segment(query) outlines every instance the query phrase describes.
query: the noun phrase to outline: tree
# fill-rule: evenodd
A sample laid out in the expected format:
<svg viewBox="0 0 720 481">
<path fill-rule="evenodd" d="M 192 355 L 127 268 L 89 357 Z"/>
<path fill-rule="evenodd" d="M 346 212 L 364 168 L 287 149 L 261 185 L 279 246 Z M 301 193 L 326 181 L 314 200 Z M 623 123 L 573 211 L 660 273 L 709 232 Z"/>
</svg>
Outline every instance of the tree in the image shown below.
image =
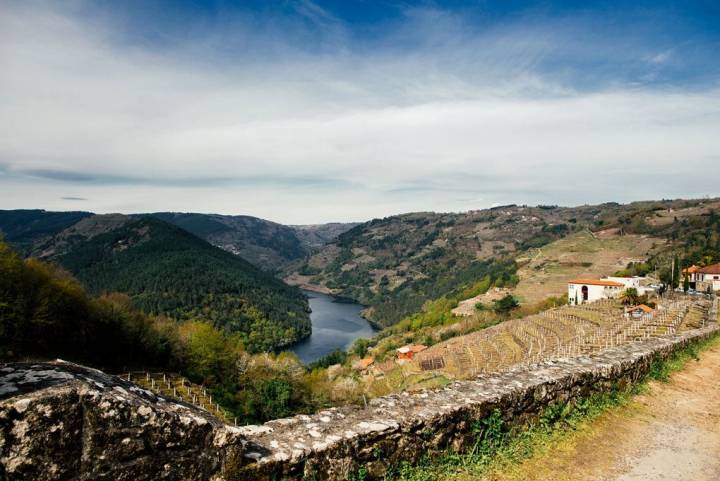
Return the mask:
<svg viewBox="0 0 720 481">
<path fill-rule="evenodd" d="M 506 314 L 519 307 L 519 303 L 517 299 L 510 294 L 508 294 L 501 299 L 493 301 L 493 309 L 496 313 L 501 314 Z"/>
<path fill-rule="evenodd" d="M 640 297 L 636 288 L 628 288 L 621 293 L 620 298 L 623 304 L 628 305 L 637 305 Z"/>
</svg>

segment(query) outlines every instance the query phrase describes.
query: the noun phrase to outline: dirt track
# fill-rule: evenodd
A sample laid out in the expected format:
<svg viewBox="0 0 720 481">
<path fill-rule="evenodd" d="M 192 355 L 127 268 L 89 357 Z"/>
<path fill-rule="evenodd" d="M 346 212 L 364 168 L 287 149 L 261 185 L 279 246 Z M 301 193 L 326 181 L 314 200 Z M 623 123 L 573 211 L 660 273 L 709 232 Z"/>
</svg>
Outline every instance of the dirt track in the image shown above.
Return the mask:
<svg viewBox="0 0 720 481">
<path fill-rule="evenodd" d="M 692 361 L 681 371 L 674 374 L 669 383 L 652 383 L 647 394 L 637 397 L 629 406 L 603 416 L 584 429 L 580 433 L 552 446 L 544 453 L 507 472 L 490 476 L 491 480 L 518 480 L 551 481 L 569 480 L 608 481 L 720 481 L 720 345 L 716 343 L 714 347 L 702 353 L 699 362 Z"/>
</svg>

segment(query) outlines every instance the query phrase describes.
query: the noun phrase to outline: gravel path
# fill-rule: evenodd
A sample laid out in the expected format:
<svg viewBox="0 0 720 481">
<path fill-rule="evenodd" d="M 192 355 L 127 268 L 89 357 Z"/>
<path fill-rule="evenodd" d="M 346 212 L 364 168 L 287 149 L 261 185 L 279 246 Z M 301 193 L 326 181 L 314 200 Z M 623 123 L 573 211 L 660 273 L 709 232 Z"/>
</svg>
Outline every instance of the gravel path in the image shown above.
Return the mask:
<svg viewBox="0 0 720 481">
<path fill-rule="evenodd" d="M 720 344 L 701 353 L 699 362 L 691 361 L 683 370 L 673 374 L 669 383 L 652 383 L 647 394 L 638 397 L 627 407 L 602 416 L 577 434 L 551 447 L 544 453 L 506 472 L 494 474 L 485 478 L 495 481 L 525 480 L 540 481 L 720 481 Z"/>
</svg>

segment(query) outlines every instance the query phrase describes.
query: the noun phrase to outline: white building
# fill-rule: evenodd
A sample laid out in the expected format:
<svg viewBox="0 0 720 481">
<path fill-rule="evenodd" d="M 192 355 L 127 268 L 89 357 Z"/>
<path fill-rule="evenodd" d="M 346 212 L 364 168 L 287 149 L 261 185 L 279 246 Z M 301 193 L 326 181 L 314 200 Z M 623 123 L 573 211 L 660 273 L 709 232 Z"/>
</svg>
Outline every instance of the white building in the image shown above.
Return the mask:
<svg viewBox="0 0 720 481">
<path fill-rule="evenodd" d="M 716 292 L 720 291 L 720 263 L 696 269 L 695 273 L 696 290 L 703 292 L 710 290 Z"/>
<path fill-rule="evenodd" d="M 624 283 L 607 279 L 577 279 L 568 282 L 568 303 L 571 305 L 593 302 L 598 300 L 618 297 L 626 288 Z"/>
<path fill-rule="evenodd" d="M 640 295 L 650 294 L 655 292 L 655 290 L 649 287 L 642 285 L 642 281 L 647 281 L 646 277 L 635 276 L 629 277 L 618 277 L 610 276 L 603 279 L 621 283 L 625 286 L 625 289 L 634 288 L 638 293 Z"/>
<path fill-rule="evenodd" d="M 607 280 L 622 283 L 626 288 L 632 288 L 639 289 L 641 286 L 640 281 L 645 278 L 636 276 L 630 277 L 617 277 L 610 276 L 601 280 Z"/>
</svg>

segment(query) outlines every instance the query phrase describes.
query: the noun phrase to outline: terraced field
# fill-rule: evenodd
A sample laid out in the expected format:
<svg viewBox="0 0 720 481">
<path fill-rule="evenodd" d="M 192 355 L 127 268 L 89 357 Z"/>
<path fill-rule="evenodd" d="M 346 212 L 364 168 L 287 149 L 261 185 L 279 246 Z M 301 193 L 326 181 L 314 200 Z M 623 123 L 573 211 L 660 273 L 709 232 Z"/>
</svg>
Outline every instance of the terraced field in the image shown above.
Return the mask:
<svg viewBox="0 0 720 481">
<path fill-rule="evenodd" d="M 567 292 L 567 283 L 570 278 L 599 278 L 624 268 L 632 261 L 645 260 L 649 254 L 665 247 L 667 241 L 646 236 L 632 235 L 617 235 L 609 231 L 592 234 L 588 231 L 583 231 L 553 242 L 538 249 L 532 250 L 516 260 L 521 267 L 518 272 L 520 281 L 513 291 L 523 304 L 533 304 L 541 301 L 550 296 L 562 295 Z"/>
<path fill-rule="evenodd" d="M 430 385 L 429 376 L 432 372 L 435 379 L 463 379 L 503 370 L 515 365 L 528 365 L 559 358 L 589 354 L 607 348 L 633 342 L 641 342 L 649 338 L 670 335 L 690 329 L 702 327 L 708 320 L 713 303 L 709 298 L 679 296 L 672 299 L 660 299 L 658 308 L 653 316 L 635 318 L 626 316 L 624 307 L 616 300 L 606 300 L 578 306 L 563 306 L 521 319 L 511 320 L 486 329 L 439 343 L 420 353 L 411 361 L 400 364 L 385 363 L 385 371 L 372 382 L 371 393 L 382 394 L 403 389 L 414 389 L 412 378 L 424 374 L 423 387 Z M 428 366 L 442 366 L 441 368 L 428 370 Z M 399 378 L 403 381 L 401 386 L 396 383 Z"/>
</svg>

